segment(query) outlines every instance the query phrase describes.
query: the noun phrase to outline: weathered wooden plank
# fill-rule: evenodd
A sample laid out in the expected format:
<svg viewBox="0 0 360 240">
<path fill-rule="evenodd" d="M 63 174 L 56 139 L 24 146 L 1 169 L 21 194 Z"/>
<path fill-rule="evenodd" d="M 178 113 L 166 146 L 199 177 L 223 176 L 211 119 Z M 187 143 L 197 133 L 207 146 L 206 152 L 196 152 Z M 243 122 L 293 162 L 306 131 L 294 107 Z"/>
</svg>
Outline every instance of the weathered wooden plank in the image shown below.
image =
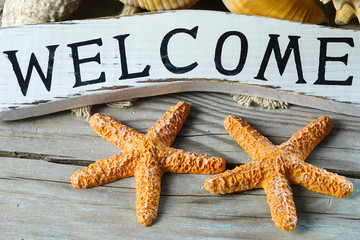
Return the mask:
<svg viewBox="0 0 360 240">
<path fill-rule="evenodd" d="M 298 187 L 294 187 L 294 195 L 297 207 L 299 220 L 296 231 L 289 233 L 276 229 L 271 219 L 263 190 L 255 190 L 244 193 L 219 196 L 208 193 L 202 186 L 207 175 L 196 175 L 166 174 L 163 179 L 162 193 L 158 217 L 155 223 L 149 228 L 143 227 L 137 223 L 135 213 L 135 183 L 134 178 L 126 178 L 104 186 L 83 190 L 72 188 L 68 177 L 79 167 L 49 163 L 43 161 L 27 159 L 0 158 L 1 164 L 0 194 L 2 229 L 2 237 L 9 238 L 17 237 L 26 239 L 39 238 L 51 238 L 62 239 L 78 237 L 89 239 L 97 239 L 106 237 L 119 238 L 141 238 L 145 236 L 150 239 L 219 238 L 249 237 L 253 239 L 286 238 L 296 239 L 311 238 L 327 239 L 341 236 L 345 239 L 351 239 L 359 234 L 359 214 L 358 201 L 360 189 L 356 187 L 354 193 L 349 197 L 342 199 L 317 194 Z M 358 179 L 350 179 L 357 187 L 360 183 Z"/>
<path fill-rule="evenodd" d="M 135 106 L 128 109 L 122 109 L 110 108 L 103 105 L 94 106 L 92 112 L 100 112 L 113 117 L 141 132 L 145 132 L 173 105 L 180 101 L 185 101 L 191 104 L 191 112 L 182 130 L 179 134 L 173 146 L 179 148 L 225 158 L 230 166 L 249 162 L 249 156 L 236 143 L 226 131 L 223 126 L 223 121 L 226 116 L 232 114 L 243 118 L 276 144 L 281 144 L 311 121 L 325 114 L 333 118 L 335 126 L 332 132 L 310 155 L 307 161 L 315 165 L 353 176 L 360 175 L 359 147 L 358 143 L 360 124 L 359 118 L 326 112 L 292 105 L 289 109 L 268 110 L 264 109 L 242 107 L 232 100 L 231 96 L 224 94 L 182 93 L 184 94 L 171 95 L 140 99 L 135 102 Z M 0 122 L 0 145 L 3 156 L 11 156 L 15 151 L 19 154 L 26 153 L 37 154 L 37 158 L 46 158 L 50 161 L 60 161 L 77 164 L 86 164 L 90 161 L 94 161 L 120 152 L 116 147 L 99 137 L 91 128 L 85 120 L 69 116 L 69 112 L 64 112 L 42 117 L 12 122 Z"/>
<path fill-rule="evenodd" d="M 351 239 L 358 234 L 359 214 L 358 200 L 359 170 L 357 142 L 358 118 L 335 114 L 331 114 L 335 121 L 335 136 L 332 140 L 332 134 L 311 153 L 307 161 L 316 165 L 351 174 L 357 178 L 349 178 L 355 185 L 354 193 L 345 199 L 341 199 L 314 193 L 301 187 L 293 186 L 299 220 L 296 231 L 289 233 L 285 233 L 277 229 L 271 219 L 263 190 L 254 190 L 243 193 L 220 196 L 213 195 L 204 190 L 203 184 L 207 176 L 201 175 L 188 175 L 166 174 L 163 181 L 159 215 L 154 225 L 149 228 L 143 228 L 136 222 L 134 178 L 122 179 L 104 186 L 83 190 L 72 188 L 69 178 L 75 171 L 91 161 L 118 153 L 118 149 L 95 134 L 85 120 L 70 116 L 68 112 L 64 112 L 42 117 L 12 122 L 0 122 L 1 167 L 0 202 L 3 221 L 4 237 L 18 236 L 25 238 L 53 237 L 59 239 L 73 238 L 80 235 L 88 240 L 113 236 L 120 238 L 141 238 L 146 235 L 153 239 L 173 238 L 227 238 L 240 237 L 258 239 L 311 238 L 328 239 L 345 235 L 345 239 Z M 248 155 L 227 135 L 222 126 L 223 118 L 228 114 L 235 114 L 243 117 L 261 132 L 269 136 L 272 141 L 279 144 L 305 125 L 312 119 L 325 113 L 321 111 L 290 105 L 290 109 L 269 111 L 264 109 L 239 107 L 228 95 L 221 94 L 186 93 L 182 94 L 140 99 L 129 109 L 115 109 L 100 105 L 94 107 L 93 111 L 108 114 L 143 132 L 153 125 L 171 105 L 181 100 L 189 102 L 193 108 L 190 115 L 173 146 L 225 157 L 231 169 L 234 165 L 248 161 Z M 15 157 L 8 157 L 12 152 L 21 152 Z M 59 164 L 58 159 L 66 161 Z"/>
<path fill-rule="evenodd" d="M 90 104 L 185 91 L 205 91 L 237 93 L 260 96 L 316 108 L 356 115 L 360 115 L 358 95 L 359 90 L 357 65 L 359 53 L 357 31 L 316 26 L 259 17 L 225 13 L 216 11 L 198 11 L 191 10 L 139 15 L 124 17 L 4 28 L 0 30 L 0 39 L 2 55 L 0 53 L 0 102 L 2 110 L 0 118 L 10 120 L 39 115 Z M 285 51 L 290 54 L 282 56 Z M 30 69 L 35 69 L 32 75 Z"/>
</svg>

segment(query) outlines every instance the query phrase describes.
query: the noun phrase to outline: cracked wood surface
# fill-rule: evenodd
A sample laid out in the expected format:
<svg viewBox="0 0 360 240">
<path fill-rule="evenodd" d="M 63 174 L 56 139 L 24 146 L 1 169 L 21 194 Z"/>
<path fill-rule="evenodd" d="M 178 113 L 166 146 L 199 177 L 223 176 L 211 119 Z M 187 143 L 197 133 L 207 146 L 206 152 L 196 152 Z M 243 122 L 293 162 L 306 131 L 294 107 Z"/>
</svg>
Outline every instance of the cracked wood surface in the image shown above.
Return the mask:
<svg viewBox="0 0 360 240">
<path fill-rule="evenodd" d="M 291 105 L 289 109 L 267 110 L 256 107 L 251 108 L 239 107 L 228 94 L 203 93 L 184 93 L 140 99 L 129 109 L 110 108 L 104 105 L 93 106 L 92 113 L 99 112 L 115 118 L 141 132 L 145 132 L 151 126 L 173 105 L 180 101 L 185 101 L 191 104 L 191 111 L 187 121 L 173 144 L 174 147 L 224 158 L 229 169 L 249 161 L 249 157 L 227 133 L 223 126 L 223 119 L 231 113 L 245 119 L 260 132 L 269 138 L 275 144 L 280 144 L 312 120 L 325 114 L 334 119 L 334 128 L 331 134 L 324 139 L 308 157 L 307 162 L 344 175 L 354 184 L 354 191 L 349 197 L 342 199 L 315 193 L 301 187 L 292 185 L 299 220 L 295 231 L 288 233 L 277 229 L 272 221 L 265 193 L 262 189 L 220 196 L 211 194 L 202 187 L 207 176 L 201 175 L 164 174 L 158 218 L 151 227 L 146 228 L 137 223 L 135 211 L 135 178 L 125 178 L 103 186 L 89 189 L 76 189 L 72 187 L 69 178 L 75 171 L 96 160 L 120 153 L 117 148 L 97 135 L 85 120 L 71 115 L 68 111 L 30 119 L 10 122 L 0 122 L 0 183 L 1 230 L 3 239 L 52 239 L 102 239 L 106 238 L 125 239 L 143 238 L 156 239 L 236 238 L 247 239 L 330 239 L 338 237 L 345 239 L 354 239 L 359 235 L 360 211 L 360 178 L 359 141 L 360 118 L 327 112 Z"/>
<path fill-rule="evenodd" d="M 265 194 L 262 189 L 220 196 L 210 194 L 202 187 L 207 176 L 197 175 L 166 174 L 163 178 L 158 219 L 148 229 L 137 224 L 135 208 L 135 178 L 127 178 L 99 187 L 88 189 L 76 189 L 71 186 L 70 177 L 75 171 L 99 159 L 120 153 L 117 148 L 97 135 L 85 120 L 72 116 L 69 111 L 29 119 L 10 122 L 0 122 L 0 239 L 145 239 L 205 239 L 209 238 L 224 239 L 356 239 L 360 234 L 359 226 L 360 222 L 360 177 L 359 140 L 360 118 L 292 105 L 287 109 L 269 111 L 257 107 L 251 108 L 239 107 L 228 94 L 200 93 L 183 93 L 140 99 L 129 109 L 116 109 L 102 105 L 94 106 L 92 113 L 99 112 L 113 117 L 141 132 L 145 132 L 151 126 L 173 105 L 180 101 L 185 101 L 191 104 L 191 112 L 183 128 L 174 142 L 173 147 L 224 158 L 229 169 L 248 162 L 250 158 L 227 133 L 223 126 L 223 120 L 229 113 L 243 118 L 251 125 L 275 144 L 280 144 L 312 120 L 325 114 L 334 119 L 334 130 L 309 156 L 306 162 L 346 176 L 354 185 L 354 191 L 349 197 L 342 199 L 315 193 L 298 186 L 292 186 L 299 220 L 295 231 L 289 233 L 278 230 L 272 221 Z M 121 11 L 118 0 L 84 0 L 79 9 L 72 19 L 116 15 Z M 214 6 L 220 5 L 211 1 Z"/>
</svg>

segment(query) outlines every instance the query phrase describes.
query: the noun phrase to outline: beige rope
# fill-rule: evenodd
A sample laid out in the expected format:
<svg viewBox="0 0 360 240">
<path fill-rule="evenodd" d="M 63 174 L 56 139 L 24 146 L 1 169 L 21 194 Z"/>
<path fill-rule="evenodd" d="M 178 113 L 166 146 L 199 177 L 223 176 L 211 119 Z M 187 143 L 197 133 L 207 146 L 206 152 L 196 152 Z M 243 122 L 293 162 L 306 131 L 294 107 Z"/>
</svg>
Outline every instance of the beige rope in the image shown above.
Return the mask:
<svg viewBox="0 0 360 240">
<path fill-rule="evenodd" d="M 283 109 L 288 107 L 288 103 L 280 101 L 270 99 L 259 97 L 244 95 L 234 94 L 233 97 L 234 100 L 238 102 L 239 105 L 242 105 L 248 107 L 254 104 L 259 105 L 264 108 L 271 109 L 283 108 Z"/>
</svg>

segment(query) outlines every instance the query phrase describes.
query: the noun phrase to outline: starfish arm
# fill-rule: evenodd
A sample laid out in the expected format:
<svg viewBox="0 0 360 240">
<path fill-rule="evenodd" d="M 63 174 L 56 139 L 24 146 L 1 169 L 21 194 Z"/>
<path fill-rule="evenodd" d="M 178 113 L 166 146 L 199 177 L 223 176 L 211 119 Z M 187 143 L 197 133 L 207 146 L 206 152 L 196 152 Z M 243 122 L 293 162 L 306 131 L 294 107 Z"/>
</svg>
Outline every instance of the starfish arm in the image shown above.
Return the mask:
<svg viewBox="0 0 360 240">
<path fill-rule="evenodd" d="M 203 155 L 199 153 L 189 152 L 183 150 L 171 148 L 168 148 L 166 152 L 166 156 L 161 164 L 161 165 L 165 172 L 181 173 L 204 174 L 212 174 L 219 173 L 225 170 L 226 164 L 224 160 L 218 157 L 210 157 L 206 155 Z"/>
<path fill-rule="evenodd" d="M 150 226 L 157 216 L 160 197 L 161 187 L 161 180 L 163 173 L 160 168 L 157 162 L 153 157 L 149 156 L 143 156 L 145 159 L 138 164 L 135 171 L 136 185 L 136 206 L 138 222 L 144 226 Z"/>
<path fill-rule="evenodd" d="M 312 191 L 320 193 L 334 196 L 339 197 L 345 197 L 352 193 L 353 189 L 353 184 L 344 177 L 334 173 L 329 172 L 326 170 L 304 162 L 298 161 L 293 161 L 290 166 L 289 173 L 290 180 L 297 184 L 301 185 Z"/>
<path fill-rule="evenodd" d="M 120 155 L 115 155 L 109 158 L 105 158 L 98 161 L 94 163 L 83 169 L 76 171 L 71 177 L 71 182 L 74 187 L 79 188 L 87 188 L 102 185 L 116 180 L 122 178 L 132 176 L 134 175 L 135 166 L 131 155 L 125 153 Z"/>
<path fill-rule="evenodd" d="M 279 149 L 289 153 L 296 156 L 301 160 L 304 161 L 310 153 L 324 138 L 324 137 L 330 133 L 333 127 L 333 122 L 328 116 L 323 116 L 313 121 L 304 128 L 295 134 L 286 142 L 280 145 Z"/>
<path fill-rule="evenodd" d="M 171 146 L 176 136 L 181 129 L 187 117 L 190 112 L 190 105 L 184 102 L 179 102 L 178 104 L 170 108 L 170 110 L 164 114 L 164 116 L 159 120 L 157 122 L 152 128 L 150 128 L 147 134 L 163 142 L 167 146 Z"/>
<path fill-rule="evenodd" d="M 206 180 L 204 186 L 207 190 L 214 194 L 222 194 L 242 191 L 247 190 L 254 188 L 259 188 L 262 180 L 263 176 L 260 170 L 258 163 L 253 161 L 245 165 L 242 165 L 232 170 L 228 170 L 224 172 L 217 175 L 211 177 Z"/>
<path fill-rule="evenodd" d="M 95 131 L 97 133 L 105 139 L 112 143 L 122 150 L 125 151 L 129 150 L 134 139 L 135 138 L 141 138 L 142 134 L 114 119 L 105 115 L 97 113 L 90 117 L 89 122 L 91 126 Z"/>
<path fill-rule="evenodd" d="M 267 149 L 275 147 L 267 138 L 262 135 L 243 120 L 235 116 L 227 116 L 224 121 L 224 127 L 239 145 L 243 147 L 245 151 L 249 154 L 252 159 L 257 158 L 261 158 L 266 155 Z"/>
<path fill-rule="evenodd" d="M 270 207 L 272 218 L 275 223 L 277 227 L 285 231 L 290 231 L 294 230 L 296 226 L 297 220 L 296 210 L 293 198 L 293 194 L 290 186 L 290 182 L 281 174 L 268 175 L 266 181 L 264 181 L 263 186 L 267 196 L 267 200 Z"/>
</svg>

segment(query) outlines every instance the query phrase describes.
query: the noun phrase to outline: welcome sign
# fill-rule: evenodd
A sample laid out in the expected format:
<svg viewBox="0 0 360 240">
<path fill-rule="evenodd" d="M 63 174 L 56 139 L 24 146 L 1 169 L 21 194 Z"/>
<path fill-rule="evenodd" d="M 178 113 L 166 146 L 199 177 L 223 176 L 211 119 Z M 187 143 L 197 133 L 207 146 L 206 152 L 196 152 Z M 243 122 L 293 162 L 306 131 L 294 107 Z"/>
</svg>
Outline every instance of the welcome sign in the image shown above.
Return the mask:
<svg viewBox="0 0 360 240">
<path fill-rule="evenodd" d="M 128 17 L 87 20 L 6 28 L 0 30 L 0 118 L 5 121 L 40 115 L 76 107 L 148 96 L 185 91 L 207 91 L 233 93 L 266 97 L 291 103 L 360 116 L 360 36 L 358 31 L 303 24 L 273 19 L 220 12 L 196 10 L 175 11 L 128 16 Z"/>
</svg>

